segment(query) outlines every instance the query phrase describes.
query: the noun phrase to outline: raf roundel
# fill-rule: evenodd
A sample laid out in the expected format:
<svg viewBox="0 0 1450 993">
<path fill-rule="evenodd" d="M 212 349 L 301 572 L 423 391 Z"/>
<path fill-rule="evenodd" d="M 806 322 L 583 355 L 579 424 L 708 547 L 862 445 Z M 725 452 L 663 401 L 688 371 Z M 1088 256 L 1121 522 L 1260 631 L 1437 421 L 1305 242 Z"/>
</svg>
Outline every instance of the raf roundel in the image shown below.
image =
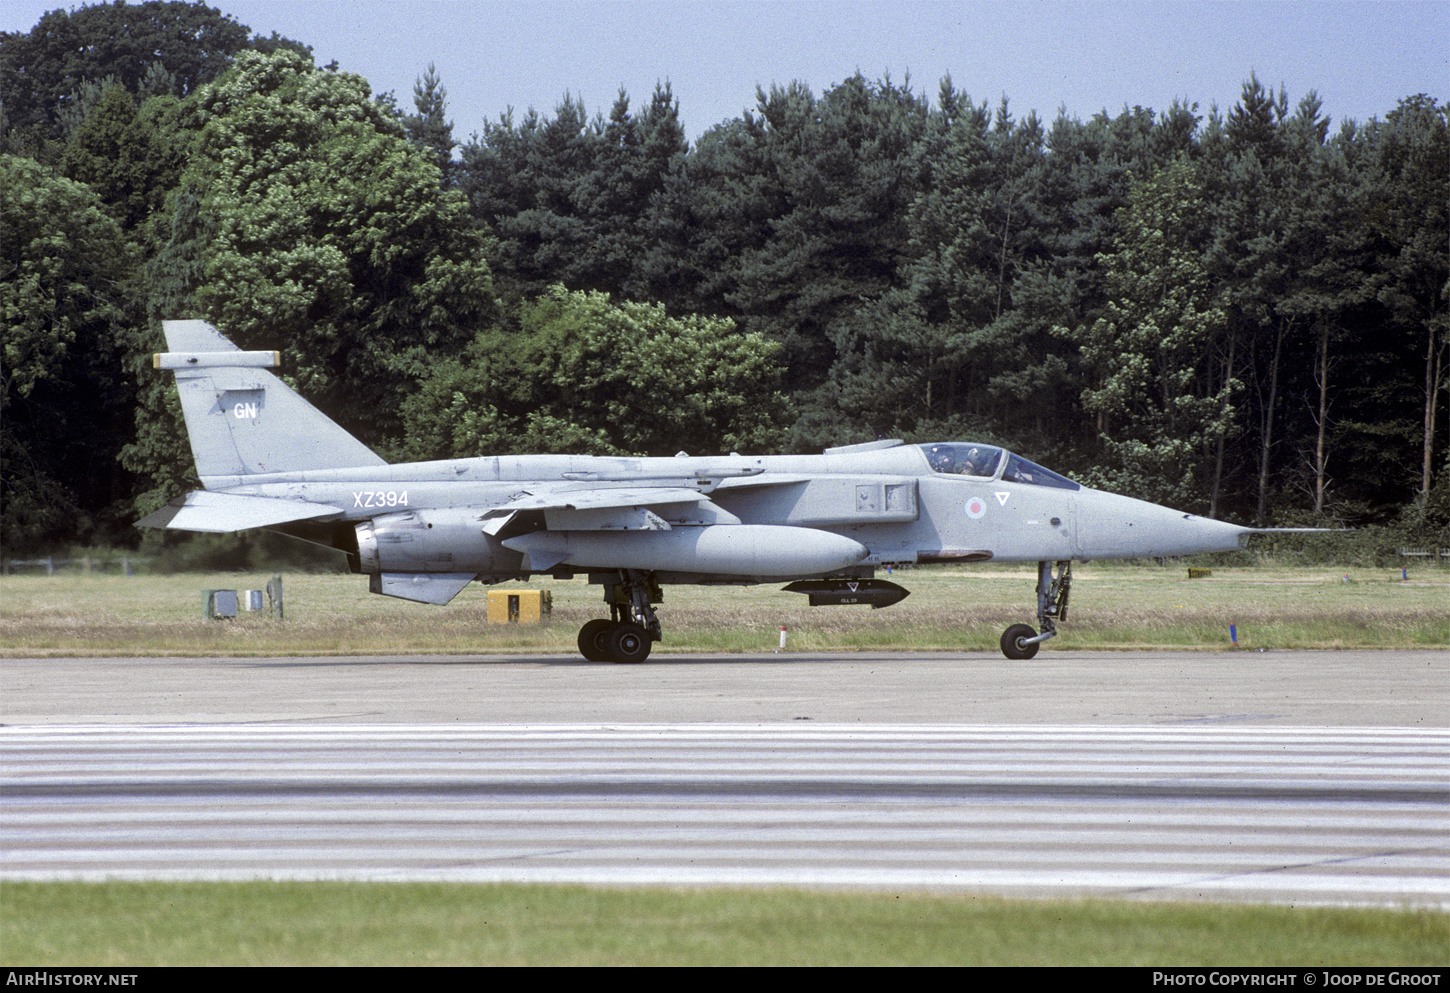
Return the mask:
<svg viewBox="0 0 1450 993">
<path fill-rule="evenodd" d="M 980 519 L 986 514 L 986 506 L 984 501 L 976 496 L 967 501 L 964 507 L 965 512 L 968 517 L 974 519 Z"/>
</svg>

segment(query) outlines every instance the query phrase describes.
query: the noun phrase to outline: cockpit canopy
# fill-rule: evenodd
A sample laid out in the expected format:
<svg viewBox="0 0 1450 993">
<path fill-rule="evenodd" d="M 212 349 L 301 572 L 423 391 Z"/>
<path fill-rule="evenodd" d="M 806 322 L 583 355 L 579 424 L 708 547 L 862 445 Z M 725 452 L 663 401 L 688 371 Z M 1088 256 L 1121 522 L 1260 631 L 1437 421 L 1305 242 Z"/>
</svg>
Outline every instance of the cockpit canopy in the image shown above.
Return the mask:
<svg viewBox="0 0 1450 993">
<path fill-rule="evenodd" d="M 963 443 L 934 443 L 920 446 L 926 454 L 932 470 L 938 473 L 952 475 L 966 475 L 989 478 L 994 476 L 1004 453 L 1003 449 L 985 444 Z"/>
<path fill-rule="evenodd" d="M 964 442 L 943 442 L 920 445 L 933 471 L 945 475 L 961 475 L 984 479 L 1000 478 L 1006 482 L 1046 486 L 1077 491 L 1081 488 L 1076 482 L 999 447 L 984 444 Z"/>
</svg>

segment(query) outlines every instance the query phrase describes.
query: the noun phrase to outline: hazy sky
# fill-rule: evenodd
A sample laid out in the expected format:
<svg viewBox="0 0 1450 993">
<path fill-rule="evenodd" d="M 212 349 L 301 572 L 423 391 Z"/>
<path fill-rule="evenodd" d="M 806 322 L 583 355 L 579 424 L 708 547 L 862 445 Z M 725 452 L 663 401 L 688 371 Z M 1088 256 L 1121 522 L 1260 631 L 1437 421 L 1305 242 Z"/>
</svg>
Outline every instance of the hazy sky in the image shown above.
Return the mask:
<svg viewBox="0 0 1450 993">
<path fill-rule="evenodd" d="M 1400 98 L 1421 92 L 1450 100 L 1450 0 L 1142 0 L 955 0 L 366 0 L 211 0 L 211 5 L 265 36 L 274 31 L 312 46 L 316 61 L 366 76 L 375 92 L 391 90 L 411 110 L 413 84 L 432 61 L 447 89 L 455 136 L 463 140 L 512 106 L 519 115 L 531 105 L 548 116 L 566 90 L 582 98 L 588 111 L 607 114 L 621 85 L 637 109 L 647 102 L 657 82 L 670 82 L 690 137 L 754 107 L 756 87 L 802 80 L 818 93 L 859 71 L 871 80 L 888 76 L 934 98 L 941 78 L 949 73 L 958 89 L 995 107 L 1005 94 L 1016 117 L 1035 109 L 1049 124 L 1061 107 L 1078 119 L 1136 104 L 1162 111 L 1176 98 L 1230 110 L 1251 71 L 1270 87 L 1284 86 L 1292 107 L 1312 88 L 1333 121 L 1384 116 Z M 70 3 L 0 0 L 0 29 L 28 31 L 44 12 Z"/>
</svg>

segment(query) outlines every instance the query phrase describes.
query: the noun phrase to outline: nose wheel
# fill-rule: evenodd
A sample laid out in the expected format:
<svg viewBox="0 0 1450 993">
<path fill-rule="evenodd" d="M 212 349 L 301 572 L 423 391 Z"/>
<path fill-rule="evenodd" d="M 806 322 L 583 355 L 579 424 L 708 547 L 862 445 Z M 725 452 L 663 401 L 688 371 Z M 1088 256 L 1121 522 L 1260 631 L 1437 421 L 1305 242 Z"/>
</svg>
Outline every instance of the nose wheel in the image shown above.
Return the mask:
<svg viewBox="0 0 1450 993">
<path fill-rule="evenodd" d="M 1032 626 L 1025 624 L 1016 624 L 1007 628 L 1001 637 L 1000 646 L 1005 657 L 1014 660 L 1024 660 L 1031 659 L 1037 654 L 1040 642 L 1036 640 L 1037 632 Z"/>
<path fill-rule="evenodd" d="M 1071 585 L 1071 561 L 1056 562 L 1056 571 L 1051 561 L 1040 561 L 1038 565 L 1038 622 L 1041 628 L 1041 634 L 1025 623 L 1009 626 L 1001 637 L 1000 646 L 1005 657 L 1012 660 L 1027 660 L 1035 656 L 1041 643 L 1057 635 L 1057 621 L 1066 619 Z"/>
</svg>

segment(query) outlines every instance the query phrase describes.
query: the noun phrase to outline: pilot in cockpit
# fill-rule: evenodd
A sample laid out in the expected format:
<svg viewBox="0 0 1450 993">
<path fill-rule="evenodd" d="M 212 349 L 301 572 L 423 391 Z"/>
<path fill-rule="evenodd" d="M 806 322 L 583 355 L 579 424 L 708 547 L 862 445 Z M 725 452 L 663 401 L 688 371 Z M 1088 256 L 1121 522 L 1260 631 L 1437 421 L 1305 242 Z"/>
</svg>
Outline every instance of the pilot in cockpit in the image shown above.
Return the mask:
<svg viewBox="0 0 1450 993">
<path fill-rule="evenodd" d="M 934 472 L 941 473 L 949 473 L 953 471 L 954 460 L 951 446 L 943 444 L 933 446 L 928 453 L 929 464 Z"/>
</svg>

